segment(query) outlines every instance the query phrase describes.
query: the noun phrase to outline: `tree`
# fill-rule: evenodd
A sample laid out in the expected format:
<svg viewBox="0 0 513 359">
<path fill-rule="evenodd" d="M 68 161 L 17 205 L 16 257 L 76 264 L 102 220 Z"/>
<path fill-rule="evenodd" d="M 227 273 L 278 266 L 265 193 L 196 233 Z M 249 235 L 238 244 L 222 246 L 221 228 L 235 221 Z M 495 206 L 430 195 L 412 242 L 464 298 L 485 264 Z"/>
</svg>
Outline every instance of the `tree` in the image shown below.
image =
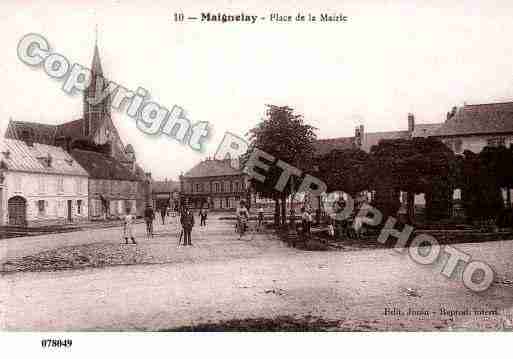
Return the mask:
<svg viewBox="0 0 513 359">
<path fill-rule="evenodd" d="M 497 218 L 504 206 L 501 192 L 501 188 L 505 188 L 509 195 L 509 190 L 513 185 L 513 159 L 512 150 L 502 146 L 503 147 L 485 147 L 478 155 L 466 150 L 459 160 L 459 185 L 462 189 L 462 200 L 468 220 L 476 220 L 487 220 Z"/>
<path fill-rule="evenodd" d="M 452 151 L 439 140 L 431 138 L 415 138 L 411 139 L 382 140 L 379 144 L 371 148 L 371 159 L 368 172 L 371 177 L 370 187 L 376 191 L 375 207 L 381 210 L 385 216 L 395 215 L 399 207 L 399 192 L 403 191 L 407 193 L 408 216 L 411 222 L 414 210 L 414 194 L 424 193 L 426 198 L 426 214 L 429 219 L 437 219 L 447 216 L 452 202 L 452 191 L 454 184 L 454 176 L 456 165 L 456 159 Z"/>
<path fill-rule="evenodd" d="M 369 188 L 369 177 L 367 172 L 368 164 L 370 157 L 365 151 L 355 148 L 350 149 L 334 150 L 324 155 L 317 158 L 319 170 L 319 178 L 326 183 L 328 192 L 338 191 L 342 191 L 349 194 L 354 198 L 356 194 Z"/>
<path fill-rule="evenodd" d="M 250 143 L 248 151 L 241 159 L 244 164 L 256 148 L 273 156 L 276 160 L 280 160 L 301 170 L 306 171 L 312 168 L 312 162 L 314 154 L 315 128 L 305 123 L 302 115 L 294 113 L 293 109 L 287 106 L 281 106 L 267 105 L 266 117 L 259 122 L 254 128 L 249 131 L 249 137 Z M 286 198 L 298 188 L 300 181 L 296 180 L 288 181 L 283 191 L 276 191 L 275 186 L 283 170 L 275 163 L 270 164 L 270 169 L 264 173 L 265 179 L 263 183 L 253 178 L 249 179 L 252 189 L 262 197 L 273 199 L 275 203 L 275 213 L 276 225 L 280 221 L 285 224 Z M 279 209 L 279 201 L 281 201 L 281 216 Z"/>
</svg>

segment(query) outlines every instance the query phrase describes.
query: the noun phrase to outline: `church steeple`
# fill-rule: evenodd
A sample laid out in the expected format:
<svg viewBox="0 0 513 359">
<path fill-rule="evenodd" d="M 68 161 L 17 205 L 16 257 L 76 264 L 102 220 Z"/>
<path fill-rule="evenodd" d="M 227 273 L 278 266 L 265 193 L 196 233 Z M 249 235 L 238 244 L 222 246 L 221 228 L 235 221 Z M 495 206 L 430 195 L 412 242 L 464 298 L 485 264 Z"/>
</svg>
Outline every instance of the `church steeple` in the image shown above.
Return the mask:
<svg viewBox="0 0 513 359">
<path fill-rule="evenodd" d="M 111 100 L 109 94 L 100 102 L 97 101 L 101 98 L 101 94 L 108 84 L 108 81 L 104 78 L 99 51 L 96 38 L 93 57 L 91 68 L 91 81 L 89 87 L 84 92 L 83 114 L 84 122 L 83 135 L 87 137 L 93 135 L 95 131 L 103 122 L 108 117 L 110 117 L 110 106 Z M 89 102 L 88 99 L 92 99 Z"/>
</svg>

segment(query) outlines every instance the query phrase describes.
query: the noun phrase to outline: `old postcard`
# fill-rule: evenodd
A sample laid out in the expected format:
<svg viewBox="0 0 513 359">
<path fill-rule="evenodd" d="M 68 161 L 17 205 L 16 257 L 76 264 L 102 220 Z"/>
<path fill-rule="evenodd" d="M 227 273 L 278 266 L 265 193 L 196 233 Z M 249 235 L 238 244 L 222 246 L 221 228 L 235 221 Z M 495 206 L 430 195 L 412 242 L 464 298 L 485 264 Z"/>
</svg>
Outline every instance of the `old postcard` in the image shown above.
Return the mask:
<svg viewBox="0 0 513 359">
<path fill-rule="evenodd" d="M 512 332 L 513 326 L 513 44 L 508 40 L 513 31 L 513 5 L 506 1 L 267 1 L 13 1 L 0 4 L 1 47 L 0 164 L 0 327 L 3 332 L 328 332 L 432 332 L 473 331 Z M 72 348 L 72 336 L 42 335 L 41 348 Z"/>
</svg>

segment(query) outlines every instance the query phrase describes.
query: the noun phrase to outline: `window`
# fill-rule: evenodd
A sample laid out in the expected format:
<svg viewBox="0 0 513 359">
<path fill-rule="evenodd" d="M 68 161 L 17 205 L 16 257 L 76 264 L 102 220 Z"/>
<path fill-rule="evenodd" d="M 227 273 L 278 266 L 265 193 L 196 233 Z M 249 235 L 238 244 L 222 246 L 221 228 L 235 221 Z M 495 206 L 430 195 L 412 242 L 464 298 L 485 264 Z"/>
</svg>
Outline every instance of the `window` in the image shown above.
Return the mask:
<svg viewBox="0 0 513 359">
<path fill-rule="evenodd" d="M 12 179 L 14 179 L 14 184 L 15 192 L 21 192 L 22 190 L 23 177 L 22 175 L 18 175 Z"/>
<path fill-rule="evenodd" d="M 82 211 L 81 210 L 82 204 L 82 200 L 77 200 L 77 214 L 79 214 L 80 215 Z"/>
<path fill-rule="evenodd" d="M 219 183 L 216 182 L 215 185 L 215 191 L 213 192 L 220 192 Z"/>
<path fill-rule="evenodd" d="M 44 200 L 39 200 L 37 201 L 38 213 L 40 215 L 44 215 L 45 213 L 46 208 L 46 204 Z"/>
<path fill-rule="evenodd" d="M 57 180 L 57 191 L 62 193 L 63 191 L 64 193 L 64 178 L 62 177 L 58 177 Z"/>
<path fill-rule="evenodd" d="M 38 186 L 39 193 L 45 193 L 46 190 L 45 185 L 45 180 L 44 176 L 39 176 L 39 188 Z"/>
<path fill-rule="evenodd" d="M 454 152 L 457 153 L 461 153 L 462 151 L 462 139 L 456 139 L 454 142 Z"/>
<path fill-rule="evenodd" d="M 493 147 L 505 146 L 505 137 L 492 137 L 487 140 L 487 145 Z"/>
<path fill-rule="evenodd" d="M 198 183 L 196 185 L 196 192 L 201 192 L 201 185 L 202 184 Z"/>
</svg>

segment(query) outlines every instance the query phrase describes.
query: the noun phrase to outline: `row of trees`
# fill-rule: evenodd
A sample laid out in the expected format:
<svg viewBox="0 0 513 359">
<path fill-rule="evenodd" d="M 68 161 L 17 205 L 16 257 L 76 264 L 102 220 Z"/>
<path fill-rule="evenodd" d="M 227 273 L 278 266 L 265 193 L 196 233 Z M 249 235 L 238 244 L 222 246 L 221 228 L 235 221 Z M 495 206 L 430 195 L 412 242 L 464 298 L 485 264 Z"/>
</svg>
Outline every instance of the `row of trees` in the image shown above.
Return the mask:
<svg viewBox="0 0 513 359">
<path fill-rule="evenodd" d="M 467 217 L 471 219 L 495 218 L 503 208 L 501 189 L 513 188 L 513 150 L 502 147 L 494 148 L 487 147 L 478 155 L 466 150 L 462 156 L 457 156 L 439 140 L 431 138 L 414 138 L 406 140 L 383 140 L 368 153 L 356 148 L 336 150 L 322 156 L 316 156 L 314 145 L 316 139 L 315 128 L 305 123 L 302 116 L 294 113 L 293 108 L 268 105 L 265 118 L 249 132 L 250 146 L 245 158 L 256 148 L 264 151 L 283 161 L 315 176 L 323 180 L 328 185 L 328 191 L 344 191 L 355 198 L 359 192 L 367 190 L 374 191 L 375 195 L 373 205 L 385 215 L 395 215 L 400 206 L 399 191 L 407 192 L 408 218 L 412 219 L 414 211 L 414 195 L 424 193 L 426 201 L 426 218 L 434 220 L 450 216 L 452 208 L 452 195 L 455 188 L 461 189 L 462 201 Z M 298 189 L 301 179 L 289 181 L 284 191 L 278 191 L 273 188 L 283 170 L 275 164 L 269 163 L 271 167 L 266 173 L 266 181 L 262 183 L 255 180 L 251 181 L 253 190 L 263 197 L 273 199 L 276 204 L 276 221 L 284 223 L 286 199 Z"/>
</svg>

